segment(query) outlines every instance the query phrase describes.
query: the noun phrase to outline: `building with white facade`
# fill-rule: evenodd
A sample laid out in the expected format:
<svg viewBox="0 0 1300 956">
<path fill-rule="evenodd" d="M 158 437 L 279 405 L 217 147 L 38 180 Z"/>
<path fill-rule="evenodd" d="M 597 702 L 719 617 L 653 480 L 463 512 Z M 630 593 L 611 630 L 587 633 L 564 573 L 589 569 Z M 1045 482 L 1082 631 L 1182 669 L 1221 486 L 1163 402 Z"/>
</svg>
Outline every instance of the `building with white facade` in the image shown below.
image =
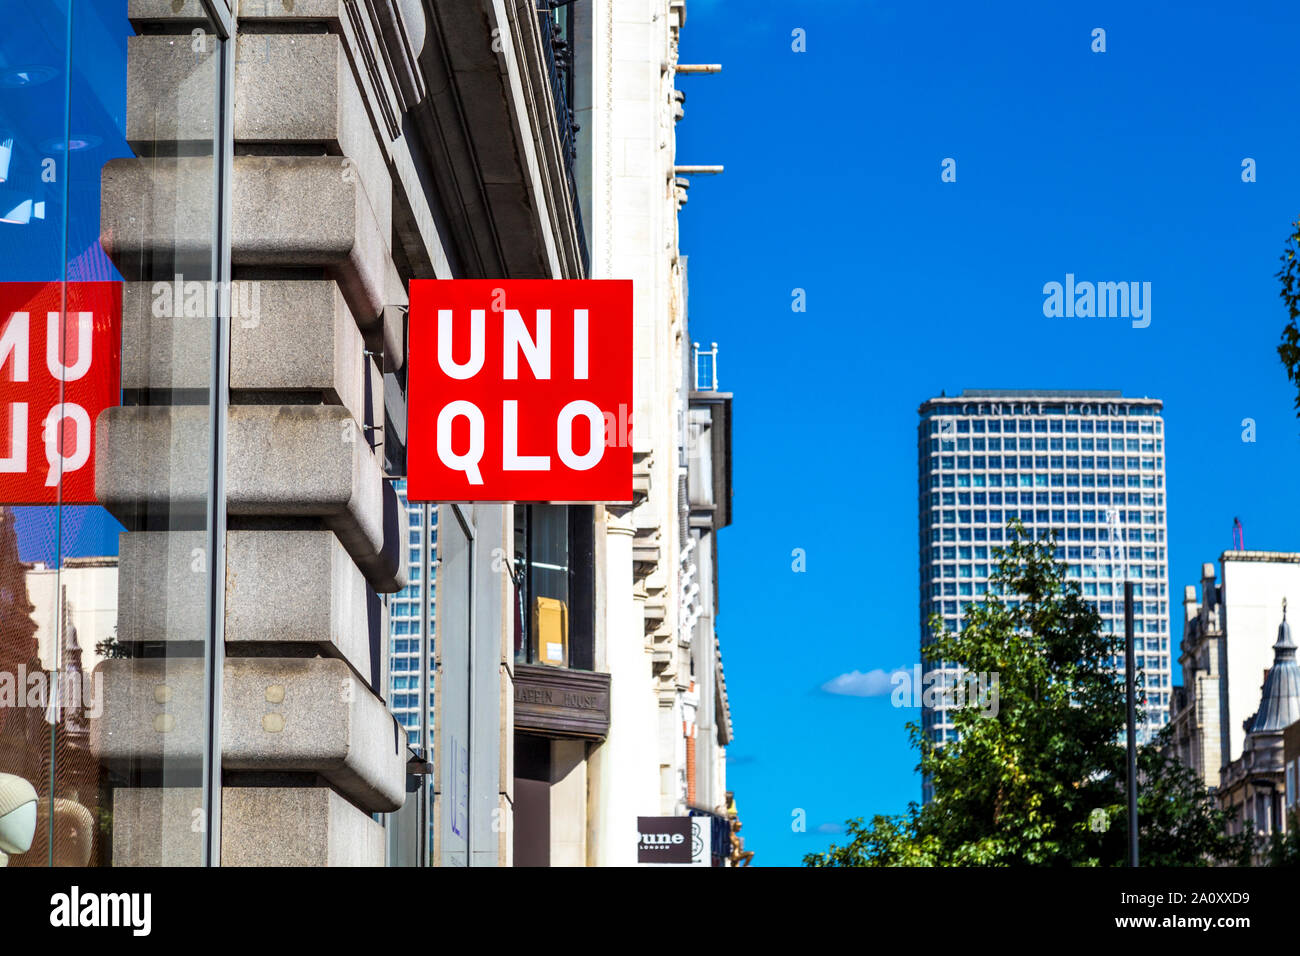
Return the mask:
<svg viewBox="0 0 1300 956">
<path fill-rule="evenodd" d="M 1300 606 L 1300 553 L 1237 550 L 1224 552 L 1220 557 L 1221 572 L 1220 601 L 1225 652 L 1221 660 L 1227 699 L 1225 726 L 1222 730 L 1222 756 L 1225 764 L 1238 758 L 1243 752 L 1248 722 L 1258 706 L 1261 686 L 1274 662 L 1274 638 L 1278 635 L 1279 619 L 1283 600 L 1292 610 Z"/>
<path fill-rule="evenodd" d="M 729 414 L 730 396 L 691 381 L 692 348 L 687 326 L 686 261 L 680 250 L 678 220 L 689 186 L 676 154 L 675 127 L 684 116 L 677 43 L 686 19 L 685 2 L 657 0 L 648 4 L 593 3 L 591 136 L 590 207 L 594 274 L 635 280 L 634 448 L 636 499 L 633 509 L 605 508 L 606 578 L 606 642 L 612 685 L 634 688 L 612 697 L 610 732 L 595 769 L 597 791 L 602 795 L 603 835 L 592 863 L 634 862 L 636 817 L 643 815 L 680 816 L 693 807 L 725 814 L 722 749 L 730 733 L 715 637 L 714 531 L 730 520 Z"/>
<path fill-rule="evenodd" d="M 613 440 L 631 442 L 634 465 L 632 502 L 604 504 L 516 503 L 503 507 L 499 526 L 489 507 L 440 504 L 428 520 L 408 507 L 410 585 L 389 599 L 390 707 L 412 735 L 422 708 L 412 675 L 422 656 L 413 635 L 421 619 L 422 578 L 438 591 L 422 640 L 432 648 L 431 721 L 435 770 L 433 863 L 540 866 L 631 865 L 638 861 L 639 817 L 702 816 L 713 833 L 713 862 L 729 857 L 725 753 L 732 729 L 717 637 L 716 532 L 730 522 L 730 395 L 717 390 L 716 375 L 696 382 L 687 319 L 686 260 L 679 247 L 678 218 L 689 184 L 676 158 L 675 125 L 684 116 L 678 83 L 678 39 L 687 15 L 683 0 L 638 3 L 580 0 L 536 10 L 536 45 L 525 7 L 509 8 L 511 41 L 550 60 L 550 110 L 528 116 L 542 134 L 555 135 L 571 168 L 586 277 L 633 280 L 633 404 L 621 412 Z M 443 29 L 457 28 L 464 59 L 485 59 L 470 37 L 484 22 L 444 8 Z M 438 545 L 422 575 L 416 551 L 434 537 Z M 492 521 L 484 534 L 476 515 Z"/>
<path fill-rule="evenodd" d="M 1277 639 L 1271 648 L 1273 657 L 1256 700 L 1256 709 L 1243 723 L 1244 736 L 1241 753 L 1224 766 L 1217 795 L 1220 806 L 1231 815 L 1230 832 L 1252 832 L 1257 838 L 1253 862 L 1258 866 L 1266 861 L 1267 839 L 1274 834 L 1286 832 L 1289 827 L 1283 808 L 1286 800 L 1286 769 L 1285 731 L 1300 720 L 1300 667 L 1296 660 L 1296 648 L 1286 616 L 1286 599 L 1281 602 Z"/>
<path fill-rule="evenodd" d="M 686 477 L 684 500 L 685 542 L 682 552 L 681 608 L 683 641 L 690 654 L 691 685 L 685 697 L 684 764 L 679 785 L 688 810 L 713 814 L 714 824 L 730 837 L 726 774 L 726 749 L 733 731 L 719 639 L 714 626 L 721 607 L 718 571 L 719 547 L 717 532 L 731 522 L 731 394 L 719 390 L 717 372 L 717 344 L 704 351 L 696 344 L 687 376 Z M 715 843 L 729 848 L 729 839 L 717 839 Z"/>
<path fill-rule="evenodd" d="M 1139 737 L 1147 738 L 1166 723 L 1170 691 L 1164 432 L 1160 399 L 1123 397 L 1119 391 L 1005 389 L 964 391 L 927 400 L 919 407 L 918 474 L 921 645 L 930 642 L 930 617 L 937 614 L 947 629 L 958 631 L 970 606 L 984 599 L 1009 520 L 1019 518 L 1035 538 L 1056 531 L 1058 559 L 1068 564 L 1068 576 L 1097 607 L 1105 630 L 1124 633 L 1124 573 L 1135 583 L 1135 665 L 1144 682 L 1146 701 Z M 937 742 L 954 739 L 955 729 L 946 709 L 922 709 L 924 733 Z M 1123 654 L 1107 663 L 1123 671 Z"/>
<path fill-rule="evenodd" d="M 567 675 L 535 656 L 516 662 L 516 863 L 625 865 L 637 862 L 638 817 L 713 813 L 713 827 L 725 827 L 725 748 L 731 729 L 713 620 L 716 607 L 713 532 L 730 521 L 730 395 L 695 388 L 687 323 L 685 257 L 679 250 L 678 216 L 689 184 L 676 165 L 675 125 L 683 116 L 678 80 L 678 38 L 687 16 L 683 0 L 630 4 L 584 1 L 573 4 L 568 37 L 575 56 L 578 190 L 589 242 L 592 278 L 631 278 L 634 291 L 634 406 L 629 410 L 634 461 L 634 502 L 569 510 L 568 518 L 547 507 L 515 508 L 515 561 L 529 554 L 523 618 L 544 589 L 564 601 L 572 621 Z M 582 715 L 552 704 L 581 697 L 607 700 L 607 725 L 588 727 Z M 521 628 L 516 648 L 524 647 L 536 627 Z M 583 650 L 583 621 L 590 621 L 589 650 Z"/>
<path fill-rule="evenodd" d="M 1220 575 L 1217 581 L 1213 563 L 1203 565 L 1200 602 L 1192 585 L 1184 590 L 1184 633 L 1180 658 L 1183 670 L 1183 684 L 1170 699 L 1171 752 L 1200 775 L 1209 789 L 1225 785 L 1228 764 L 1240 765 L 1260 700 L 1261 687 L 1275 664 L 1275 639 L 1283 600 L 1293 609 L 1300 598 L 1300 553 L 1233 550 L 1220 554 Z"/>
<path fill-rule="evenodd" d="M 70 638 L 80 650 L 80 667 L 86 672 L 93 671 L 104 657 L 100 648 L 116 638 L 118 593 L 118 562 L 116 556 L 65 558 L 60 566 L 52 567 L 40 562 L 34 563 L 26 573 L 27 592 L 34 609 L 31 616 L 35 623 L 41 666 L 50 671 L 60 671 Z M 60 605 L 63 609 L 63 621 L 58 620 Z"/>
</svg>

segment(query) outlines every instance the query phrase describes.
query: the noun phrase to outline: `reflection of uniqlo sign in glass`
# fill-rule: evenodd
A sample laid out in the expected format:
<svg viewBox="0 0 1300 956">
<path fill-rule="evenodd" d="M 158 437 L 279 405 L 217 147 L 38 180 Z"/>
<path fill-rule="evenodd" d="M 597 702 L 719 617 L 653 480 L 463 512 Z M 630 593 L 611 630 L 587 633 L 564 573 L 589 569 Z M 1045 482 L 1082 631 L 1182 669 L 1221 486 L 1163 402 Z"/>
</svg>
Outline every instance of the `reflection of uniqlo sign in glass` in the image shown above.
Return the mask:
<svg viewBox="0 0 1300 956">
<path fill-rule="evenodd" d="M 411 501 L 496 501 L 627 502 L 632 498 L 632 284 L 630 280 L 415 280 L 410 283 L 408 496 Z"/>
<path fill-rule="evenodd" d="M 99 412 L 120 403 L 120 356 L 121 284 L 113 282 L 42 283 L 0 283 L 0 504 L 95 503 L 94 433 Z"/>
</svg>

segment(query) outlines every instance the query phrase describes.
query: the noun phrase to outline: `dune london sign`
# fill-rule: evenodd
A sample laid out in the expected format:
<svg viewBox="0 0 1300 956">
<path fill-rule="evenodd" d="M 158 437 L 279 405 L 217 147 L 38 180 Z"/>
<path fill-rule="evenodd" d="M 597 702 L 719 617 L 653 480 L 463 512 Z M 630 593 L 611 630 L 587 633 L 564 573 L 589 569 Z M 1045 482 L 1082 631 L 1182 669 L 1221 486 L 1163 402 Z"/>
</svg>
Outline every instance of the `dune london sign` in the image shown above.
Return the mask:
<svg viewBox="0 0 1300 956">
<path fill-rule="evenodd" d="M 692 821 L 690 817 L 638 817 L 638 863 L 657 863 L 688 864 L 692 862 Z"/>
<path fill-rule="evenodd" d="M 627 502 L 632 499 L 632 284 L 630 280 L 414 280 L 410 283 L 408 496 L 411 501 Z"/>
</svg>

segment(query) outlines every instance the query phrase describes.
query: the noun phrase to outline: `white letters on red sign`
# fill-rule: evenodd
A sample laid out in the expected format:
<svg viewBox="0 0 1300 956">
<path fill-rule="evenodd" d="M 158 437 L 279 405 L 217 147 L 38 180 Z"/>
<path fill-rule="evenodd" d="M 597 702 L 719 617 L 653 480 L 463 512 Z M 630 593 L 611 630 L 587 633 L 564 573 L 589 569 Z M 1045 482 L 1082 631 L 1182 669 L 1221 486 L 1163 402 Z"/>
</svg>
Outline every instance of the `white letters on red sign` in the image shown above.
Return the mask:
<svg viewBox="0 0 1300 956">
<path fill-rule="evenodd" d="M 105 408 L 119 403 L 120 287 L 117 283 L 0 283 L 0 503 L 21 504 L 94 502 L 93 446 L 95 417 Z"/>
<path fill-rule="evenodd" d="M 631 497 L 630 405 L 631 401 L 631 283 L 623 281 L 478 280 L 458 281 L 417 280 L 411 284 L 409 382 L 410 422 L 408 494 L 411 500 L 624 501 Z"/>
</svg>

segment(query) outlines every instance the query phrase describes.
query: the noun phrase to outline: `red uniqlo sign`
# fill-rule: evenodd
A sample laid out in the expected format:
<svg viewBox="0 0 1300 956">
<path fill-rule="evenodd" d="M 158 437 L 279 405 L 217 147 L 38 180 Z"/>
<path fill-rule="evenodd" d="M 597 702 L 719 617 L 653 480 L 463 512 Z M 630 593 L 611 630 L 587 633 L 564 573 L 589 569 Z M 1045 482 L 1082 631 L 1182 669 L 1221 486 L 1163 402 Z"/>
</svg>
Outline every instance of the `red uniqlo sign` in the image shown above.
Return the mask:
<svg viewBox="0 0 1300 956">
<path fill-rule="evenodd" d="M 51 283 L 0 283 L 0 504 L 95 503 L 93 434 L 99 412 L 120 402 L 120 355 L 121 285 L 115 282 Z"/>
<path fill-rule="evenodd" d="M 408 496 L 411 501 L 500 501 L 625 502 L 632 498 L 631 404 L 632 400 L 632 284 L 630 280 L 417 280 L 410 282 Z"/>
</svg>

